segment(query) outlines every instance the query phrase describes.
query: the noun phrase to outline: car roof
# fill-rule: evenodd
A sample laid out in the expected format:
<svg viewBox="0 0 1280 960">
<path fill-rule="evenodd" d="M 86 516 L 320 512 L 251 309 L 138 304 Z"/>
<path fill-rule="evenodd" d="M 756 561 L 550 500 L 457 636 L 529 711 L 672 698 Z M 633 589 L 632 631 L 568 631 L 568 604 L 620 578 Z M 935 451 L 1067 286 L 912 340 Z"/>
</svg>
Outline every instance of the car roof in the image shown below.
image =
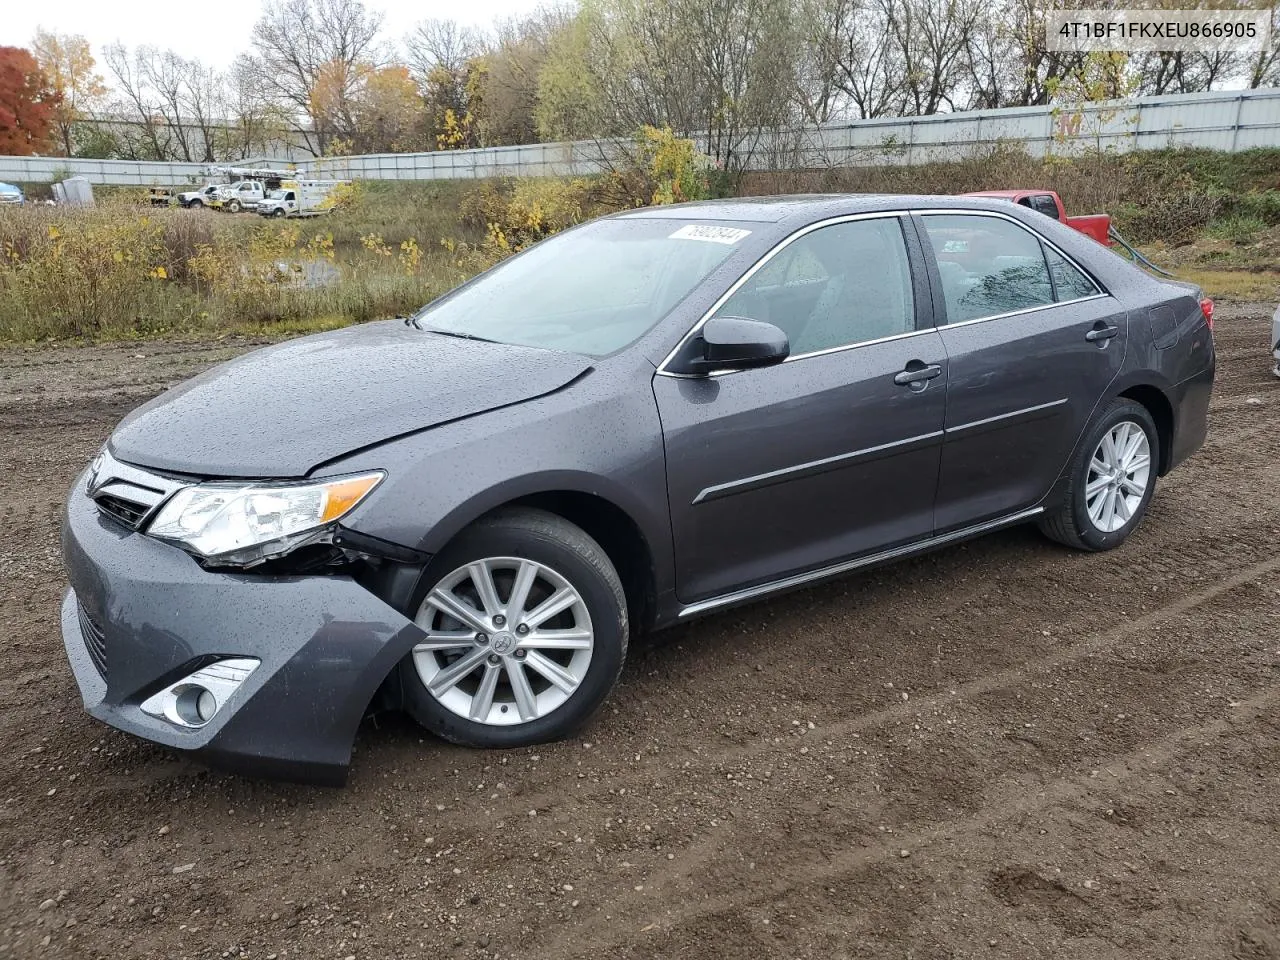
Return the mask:
<svg viewBox="0 0 1280 960">
<path fill-rule="evenodd" d="M 1006 209 L 1005 200 L 986 197 L 946 195 L 841 194 L 814 194 L 752 197 L 705 201 L 643 208 L 616 214 L 616 218 L 688 219 L 769 223 L 797 220 L 815 221 L 833 217 L 885 210 L 956 208 L 999 211 Z"/>
</svg>

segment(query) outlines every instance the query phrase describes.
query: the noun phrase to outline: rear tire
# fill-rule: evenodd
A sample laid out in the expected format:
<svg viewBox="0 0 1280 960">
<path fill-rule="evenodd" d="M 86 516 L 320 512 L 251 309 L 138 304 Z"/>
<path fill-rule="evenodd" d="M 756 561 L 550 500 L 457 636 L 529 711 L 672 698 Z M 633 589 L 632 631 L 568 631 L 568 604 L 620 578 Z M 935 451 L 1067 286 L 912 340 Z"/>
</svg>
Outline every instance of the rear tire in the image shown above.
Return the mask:
<svg viewBox="0 0 1280 960">
<path fill-rule="evenodd" d="M 414 592 L 407 612 L 428 635 L 400 664 L 399 673 L 406 711 L 424 728 L 451 742 L 473 747 L 510 748 L 562 739 L 578 731 L 598 710 L 618 680 L 625 659 L 629 629 L 625 595 L 617 572 L 600 545 L 582 530 L 555 514 L 536 509 L 514 508 L 498 511 L 467 528 L 432 559 Z"/>
<path fill-rule="evenodd" d="M 1142 522 L 1155 489 L 1160 458 L 1159 435 L 1150 412 L 1136 401 L 1120 397 L 1104 409 L 1092 422 L 1070 464 L 1066 488 L 1061 497 L 1040 520 L 1039 528 L 1047 537 L 1072 548 L 1089 551 L 1105 551 L 1120 545 Z"/>
</svg>

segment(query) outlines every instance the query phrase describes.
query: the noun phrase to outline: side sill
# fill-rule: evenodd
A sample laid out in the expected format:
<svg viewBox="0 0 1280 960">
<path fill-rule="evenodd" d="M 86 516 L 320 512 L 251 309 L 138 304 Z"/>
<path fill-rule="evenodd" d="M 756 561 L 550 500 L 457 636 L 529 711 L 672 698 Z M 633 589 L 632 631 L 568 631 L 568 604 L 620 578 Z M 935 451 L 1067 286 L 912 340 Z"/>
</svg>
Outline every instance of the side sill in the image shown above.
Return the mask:
<svg viewBox="0 0 1280 960">
<path fill-rule="evenodd" d="M 1044 512 L 1041 505 L 1007 516 L 909 544 L 762 584 L 746 588 L 683 606 L 676 617 L 683 620 L 716 610 L 805 586 L 859 569 L 893 561 L 921 553 L 1026 521 Z"/>
</svg>

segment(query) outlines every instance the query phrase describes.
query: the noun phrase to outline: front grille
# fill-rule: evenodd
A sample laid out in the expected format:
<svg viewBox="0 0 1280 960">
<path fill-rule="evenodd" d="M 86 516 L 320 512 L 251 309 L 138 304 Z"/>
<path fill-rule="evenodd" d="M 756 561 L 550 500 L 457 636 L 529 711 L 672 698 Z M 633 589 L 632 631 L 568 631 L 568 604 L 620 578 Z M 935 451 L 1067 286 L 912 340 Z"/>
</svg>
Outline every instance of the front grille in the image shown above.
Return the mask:
<svg viewBox="0 0 1280 960">
<path fill-rule="evenodd" d="M 108 452 L 103 451 L 98 458 L 96 469 L 90 476 L 88 493 L 102 513 L 132 530 L 138 530 L 158 507 L 185 484 L 173 478 L 152 473 L 115 460 Z"/>
<path fill-rule="evenodd" d="M 78 604 L 78 620 L 88 653 L 99 674 L 105 678 L 106 674 L 106 652 L 105 637 L 103 632 L 82 604 Z"/>
<path fill-rule="evenodd" d="M 136 529 L 151 509 L 148 505 L 135 502 L 116 495 L 104 493 L 95 497 L 95 502 L 101 512 L 118 520 L 123 523 L 131 529 Z"/>
</svg>

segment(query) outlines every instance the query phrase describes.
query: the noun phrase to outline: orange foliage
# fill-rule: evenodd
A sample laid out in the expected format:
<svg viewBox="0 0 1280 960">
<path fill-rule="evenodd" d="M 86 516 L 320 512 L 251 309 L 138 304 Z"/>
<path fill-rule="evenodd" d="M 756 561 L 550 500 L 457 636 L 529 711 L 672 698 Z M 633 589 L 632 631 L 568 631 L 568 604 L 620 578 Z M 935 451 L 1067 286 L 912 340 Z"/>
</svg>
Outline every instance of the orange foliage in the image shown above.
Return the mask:
<svg viewBox="0 0 1280 960">
<path fill-rule="evenodd" d="M 32 155 L 47 149 L 50 143 L 54 114 L 60 100 L 29 50 L 13 47 L 0 47 L 0 155 Z"/>
</svg>

